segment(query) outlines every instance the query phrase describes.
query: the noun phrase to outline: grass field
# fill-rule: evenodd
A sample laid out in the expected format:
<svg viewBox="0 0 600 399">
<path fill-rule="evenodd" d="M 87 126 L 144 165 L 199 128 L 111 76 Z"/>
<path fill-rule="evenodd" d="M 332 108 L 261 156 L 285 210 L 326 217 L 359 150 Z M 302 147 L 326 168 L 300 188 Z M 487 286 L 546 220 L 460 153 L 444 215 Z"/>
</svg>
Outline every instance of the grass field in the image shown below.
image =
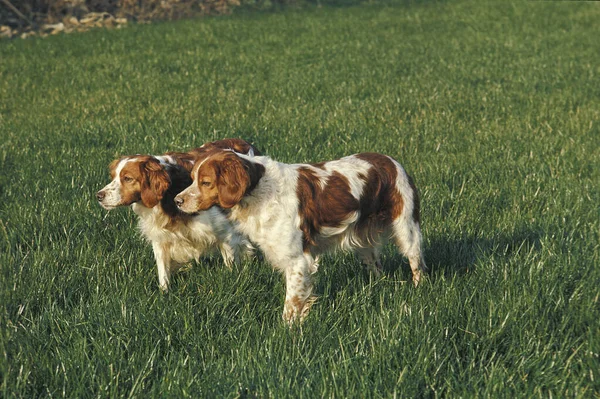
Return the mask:
<svg viewBox="0 0 600 399">
<path fill-rule="evenodd" d="M 0 42 L 0 397 L 439 397 L 600 397 L 600 7 L 592 2 L 436 3 L 373 2 L 349 7 L 318 7 L 138 26 L 119 30 Z M 302 328 L 288 329 L 281 319 L 284 294 L 283 279 L 266 264 L 252 260 L 228 272 L 219 256 L 209 257 L 176 277 L 169 295 L 159 292 L 151 247 L 136 233 L 136 218 L 129 208 L 106 213 L 96 202 L 93 194 L 109 180 L 107 164 L 118 155 L 183 150 L 223 137 L 244 137 L 281 162 L 323 161 L 361 151 L 385 152 L 402 162 L 421 190 L 425 256 L 432 273 L 418 290 L 409 285 L 409 265 L 389 246 L 384 255 L 385 277 L 372 280 L 353 256 L 342 254 L 326 257 L 315 280 L 319 300 Z"/>
</svg>

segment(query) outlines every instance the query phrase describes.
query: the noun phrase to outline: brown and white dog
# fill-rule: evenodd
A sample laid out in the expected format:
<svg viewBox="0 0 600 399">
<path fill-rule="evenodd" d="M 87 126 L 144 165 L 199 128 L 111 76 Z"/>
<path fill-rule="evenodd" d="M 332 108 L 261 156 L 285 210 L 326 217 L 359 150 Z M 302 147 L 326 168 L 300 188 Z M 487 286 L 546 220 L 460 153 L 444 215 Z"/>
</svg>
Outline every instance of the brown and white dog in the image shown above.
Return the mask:
<svg viewBox="0 0 600 399">
<path fill-rule="evenodd" d="M 197 162 L 192 172 L 193 184 L 176 196 L 175 202 L 182 211 L 190 213 L 212 209 L 214 205 L 230 210 L 229 217 L 238 229 L 258 245 L 272 265 L 284 273 L 286 280 L 286 296 L 283 318 L 290 323 L 305 317 L 313 301 L 311 276 L 318 268 L 318 255 L 334 249 L 353 250 L 368 267 L 378 273 L 381 267 L 379 257 L 381 248 L 390 237 L 409 261 L 414 284 L 418 284 L 426 268 L 421 248 L 420 211 L 418 194 L 412 181 L 400 164 L 388 156 L 372 153 L 357 154 L 333 161 L 314 164 L 283 164 L 266 157 L 249 157 L 229 151 L 218 151 Z"/>
<path fill-rule="evenodd" d="M 175 205 L 174 199 L 177 194 L 192 183 L 190 173 L 196 160 L 201 160 L 214 150 L 227 148 L 252 156 L 259 153 L 255 147 L 241 139 L 225 139 L 206 144 L 187 153 L 170 153 L 160 156 L 138 155 L 121 157 L 110 164 L 111 182 L 96 194 L 98 202 L 103 208 L 110 210 L 116 207 L 130 205 L 139 218 L 139 227 L 143 235 L 152 245 L 156 261 L 160 288 L 164 291 L 168 290 L 171 273 L 193 259 L 197 259 L 208 251 L 219 248 L 227 267 L 239 260 L 240 255 L 247 255 L 252 252 L 252 247 L 246 238 L 234 229 L 222 210 L 215 208 L 193 214 L 182 213 Z"/>
</svg>

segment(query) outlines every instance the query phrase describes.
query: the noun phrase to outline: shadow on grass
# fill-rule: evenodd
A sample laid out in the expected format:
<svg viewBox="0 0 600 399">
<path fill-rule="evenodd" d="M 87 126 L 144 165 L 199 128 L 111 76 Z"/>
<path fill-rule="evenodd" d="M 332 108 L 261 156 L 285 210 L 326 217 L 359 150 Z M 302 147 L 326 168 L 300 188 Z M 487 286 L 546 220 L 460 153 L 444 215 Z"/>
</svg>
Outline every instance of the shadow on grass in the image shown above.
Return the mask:
<svg viewBox="0 0 600 399">
<path fill-rule="evenodd" d="M 540 248 L 540 239 L 544 233 L 540 228 L 520 228 L 512 234 L 500 234 L 490 237 L 485 237 L 470 235 L 459 238 L 445 237 L 434 237 L 430 239 L 425 249 L 425 257 L 430 275 L 434 278 L 438 275 L 450 276 L 456 274 L 463 274 L 472 270 L 487 259 L 499 255 L 507 257 L 523 248 Z"/>
<path fill-rule="evenodd" d="M 499 234 L 489 237 L 471 235 L 460 237 L 446 237 L 438 236 L 431 238 L 424 248 L 424 254 L 430 278 L 435 279 L 439 276 L 451 277 L 468 273 L 483 264 L 488 260 L 498 256 L 509 257 L 522 250 L 537 249 L 541 247 L 540 240 L 546 233 L 538 228 L 533 227 L 519 229 L 510 234 Z M 332 294 L 356 284 L 362 286 L 369 283 L 373 277 L 369 273 L 365 266 L 355 257 L 350 254 L 343 257 L 326 257 L 322 260 L 317 279 L 316 292 L 321 293 L 328 291 Z M 396 281 L 410 283 L 412 275 L 407 259 L 399 254 L 393 246 L 389 245 L 382 258 L 383 272 L 386 277 Z"/>
</svg>

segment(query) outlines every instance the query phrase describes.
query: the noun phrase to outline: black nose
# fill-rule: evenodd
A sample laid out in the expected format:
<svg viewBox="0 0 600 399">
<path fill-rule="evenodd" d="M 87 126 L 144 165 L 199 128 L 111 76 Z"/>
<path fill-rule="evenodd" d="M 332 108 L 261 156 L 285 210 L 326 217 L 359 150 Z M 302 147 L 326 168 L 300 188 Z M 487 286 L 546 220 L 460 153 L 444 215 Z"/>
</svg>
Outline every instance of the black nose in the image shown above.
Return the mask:
<svg viewBox="0 0 600 399">
<path fill-rule="evenodd" d="M 177 196 L 174 201 L 175 201 L 175 202 L 178 207 L 182 207 L 181 206 L 184 202 L 184 201 L 181 197 Z"/>
<path fill-rule="evenodd" d="M 98 193 L 97 191 L 96 197 L 98 201 L 102 201 L 105 197 L 105 195 L 106 195 L 104 191 L 99 191 Z"/>
</svg>

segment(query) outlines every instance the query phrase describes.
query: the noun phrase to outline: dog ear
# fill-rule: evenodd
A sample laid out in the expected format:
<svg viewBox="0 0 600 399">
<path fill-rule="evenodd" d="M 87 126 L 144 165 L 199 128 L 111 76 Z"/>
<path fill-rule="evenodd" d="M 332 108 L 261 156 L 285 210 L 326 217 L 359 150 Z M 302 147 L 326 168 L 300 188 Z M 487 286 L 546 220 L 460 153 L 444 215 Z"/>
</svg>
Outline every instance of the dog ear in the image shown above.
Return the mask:
<svg viewBox="0 0 600 399">
<path fill-rule="evenodd" d="M 168 189 L 170 184 L 170 179 L 166 171 L 156 159 L 151 159 L 140 164 L 140 172 L 143 177 L 142 181 L 141 196 L 142 203 L 148 208 L 152 208 L 158 204 Z"/>
<path fill-rule="evenodd" d="M 223 208 L 228 209 L 240 202 L 246 191 L 250 183 L 248 175 L 240 159 L 236 156 L 232 154 L 219 164 L 219 169 L 217 172 L 217 184 L 219 205 Z"/>
<path fill-rule="evenodd" d="M 218 197 L 220 206 L 227 209 L 232 207 L 241 201 L 244 195 L 253 190 L 264 173 L 264 168 L 262 165 L 253 163 L 241 158 L 234 154 L 229 154 L 221 164 L 217 176 Z"/>
</svg>

